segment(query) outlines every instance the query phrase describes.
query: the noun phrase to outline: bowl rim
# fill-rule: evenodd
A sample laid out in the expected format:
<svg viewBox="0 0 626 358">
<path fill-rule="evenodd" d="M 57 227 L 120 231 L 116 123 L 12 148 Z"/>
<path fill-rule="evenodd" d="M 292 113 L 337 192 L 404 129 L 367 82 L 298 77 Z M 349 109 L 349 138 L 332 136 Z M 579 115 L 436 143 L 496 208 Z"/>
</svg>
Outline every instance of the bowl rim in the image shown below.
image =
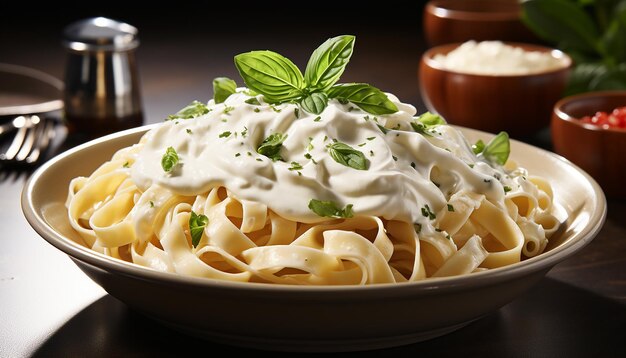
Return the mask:
<svg viewBox="0 0 626 358">
<path fill-rule="evenodd" d="M 538 76 L 549 75 L 570 70 L 573 65 L 573 59 L 566 53 L 556 48 L 536 44 L 510 41 L 486 40 L 489 42 L 500 42 L 506 45 L 523 48 L 524 50 L 528 49 L 532 51 L 538 51 L 548 53 L 559 61 L 563 65 L 558 67 L 546 70 L 524 74 L 482 74 L 463 72 L 448 69 L 433 59 L 435 55 L 443 53 L 448 53 L 460 46 L 466 42 L 460 42 L 448 43 L 435 46 L 428 49 L 421 55 L 421 62 L 433 69 L 451 74 L 485 78 L 525 78 Z M 474 41 L 478 43 L 486 41 Z"/>
<path fill-rule="evenodd" d="M 30 78 L 38 81 L 44 85 L 53 87 L 59 91 L 59 98 L 42 102 L 31 104 L 0 107 L 0 117 L 33 114 L 38 114 L 56 111 L 64 108 L 64 102 L 61 97 L 64 86 L 63 82 L 57 78 L 47 73 L 28 67 L 5 63 L 0 63 L 0 72 L 17 75 Z"/>
<path fill-rule="evenodd" d="M 69 256 L 73 261 L 77 260 L 102 270 L 147 281 L 157 281 L 162 284 L 193 289 L 222 289 L 270 294 L 277 291 L 292 295 L 306 295 L 313 292 L 327 294 L 350 294 L 355 290 L 371 298 L 397 297 L 413 294 L 417 291 L 421 294 L 437 294 L 443 291 L 452 292 L 495 284 L 548 269 L 569 257 L 591 242 L 603 226 L 606 218 L 607 208 L 606 198 L 598 183 L 589 175 L 567 159 L 555 153 L 512 139 L 523 146 L 527 146 L 543 152 L 573 169 L 583 176 L 591 187 L 597 201 L 597 208 L 589 219 L 589 224 L 566 242 L 551 250 L 534 257 L 506 266 L 465 275 L 437 278 L 405 283 L 389 283 L 365 285 L 333 285 L 307 286 L 230 281 L 206 278 L 184 276 L 172 273 L 158 271 L 100 254 L 65 237 L 48 225 L 33 204 L 33 192 L 43 174 L 57 163 L 84 149 L 116 138 L 141 134 L 158 125 L 158 123 L 142 126 L 110 134 L 90 141 L 68 150 L 51 159 L 35 170 L 24 185 L 21 195 L 21 207 L 26 220 L 37 233 L 50 244 Z M 482 135 L 493 136 L 493 134 L 473 129 L 453 125 L 453 127 L 471 131 Z"/>
<path fill-rule="evenodd" d="M 583 123 L 580 118 L 574 117 L 565 112 L 562 108 L 564 105 L 583 99 L 598 97 L 623 97 L 626 108 L 626 90 L 604 90 L 600 91 L 592 91 L 568 96 L 564 97 L 555 103 L 553 110 L 554 117 L 586 130 L 598 132 L 609 132 L 626 134 L 626 128 L 622 128 L 610 127 L 606 128 L 596 125 L 588 123 Z"/>
<path fill-rule="evenodd" d="M 520 21 L 522 9 L 518 7 L 514 10 L 515 3 L 504 2 L 496 0 L 464 0 L 463 3 L 491 3 L 503 6 L 512 5 L 511 10 L 509 11 L 504 10 L 477 12 L 476 11 L 455 9 L 448 7 L 451 5 L 457 4 L 459 1 L 451 0 L 430 0 L 425 7 L 427 13 L 430 13 L 439 18 L 448 19 L 470 21 L 491 21 L 495 22 L 506 21 Z"/>
</svg>

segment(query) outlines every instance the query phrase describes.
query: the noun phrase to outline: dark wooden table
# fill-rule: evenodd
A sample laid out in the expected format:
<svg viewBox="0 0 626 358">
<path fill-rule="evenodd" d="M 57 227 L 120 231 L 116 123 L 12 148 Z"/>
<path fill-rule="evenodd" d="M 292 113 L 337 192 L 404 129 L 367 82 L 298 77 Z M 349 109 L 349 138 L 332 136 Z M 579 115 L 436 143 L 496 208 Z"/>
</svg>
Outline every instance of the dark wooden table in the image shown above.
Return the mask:
<svg viewBox="0 0 626 358">
<path fill-rule="evenodd" d="M 63 254 L 48 244 L 32 230 L 23 217 L 19 202 L 20 192 L 29 172 L 3 168 L 0 172 L 0 332 L 0 357 L 36 356 L 45 357 L 179 356 L 200 350 L 206 354 L 214 354 L 215 348 L 231 354 L 249 351 L 199 340 L 168 329 L 131 310 L 91 281 Z M 354 353 L 359 356 L 393 355 L 412 356 L 575 357 L 611 357 L 626 356 L 626 201 L 609 199 L 606 224 L 596 238 L 577 255 L 558 265 L 533 289 L 499 310 L 451 334 L 425 342 L 386 350 Z M 241 23 L 234 24 L 231 31 L 214 30 L 210 22 L 167 24 L 167 31 L 155 24 L 139 26 L 142 43 L 137 51 L 147 123 L 159 122 L 166 116 L 194 99 L 205 101 L 212 96 L 211 79 L 217 76 L 238 77 L 231 58 L 238 53 L 254 49 L 272 49 L 289 57 L 303 68 L 311 51 L 326 38 L 343 33 L 357 34 L 355 55 L 341 80 L 366 82 L 396 94 L 403 101 L 412 103 L 421 111 L 426 110 L 420 98 L 417 77 L 417 64 L 424 47 L 419 21 L 393 26 L 364 19 L 363 23 L 341 26 L 335 23 L 322 27 L 293 26 L 286 31 L 268 30 Z M 32 29 L 2 27 L 0 33 L 0 62 L 19 64 L 39 69 L 63 78 L 64 52 L 59 43 L 60 29 L 67 17 Z M 549 134 L 547 130 L 525 141 L 550 149 Z M 399 18 L 405 22 L 411 17 L 406 15 Z"/>
</svg>

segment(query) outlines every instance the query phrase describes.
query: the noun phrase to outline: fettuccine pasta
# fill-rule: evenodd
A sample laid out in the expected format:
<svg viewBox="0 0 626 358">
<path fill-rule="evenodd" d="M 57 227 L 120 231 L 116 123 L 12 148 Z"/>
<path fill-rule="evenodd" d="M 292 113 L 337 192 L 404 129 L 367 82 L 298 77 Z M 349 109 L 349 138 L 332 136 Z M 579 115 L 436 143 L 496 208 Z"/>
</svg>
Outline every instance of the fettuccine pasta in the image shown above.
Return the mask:
<svg viewBox="0 0 626 358">
<path fill-rule="evenodd" d="M 310 114 L 293 104 L 272 105 L 240 88 L 223 103 L 208 102 L 205 113 L 187 119 L 174 117 L 147 132 L 138 144 L 122 149 L 87 177 L 77 177 L 70 182 L 67 205 L 70 222 L 88 247 L 103 254 L 155 270 L 219 280 L 297 285 L 360 285 L 417 281 L 437 277 L 462 275 L 509 265 L 543 253 L 550 236 L 560 224 L 553 214 L 553 194 L 550 183 L 518 166 L 511 160 L 500 166 L 488 153 L 491 143 L 472 147 L 456 128 L 443 123 L 416 117 L 416 109 L 386 94 L 399 110 L 391 115 L 373 116 L 351 104 L 332 100 L 320 115 Z"/>
</svg>

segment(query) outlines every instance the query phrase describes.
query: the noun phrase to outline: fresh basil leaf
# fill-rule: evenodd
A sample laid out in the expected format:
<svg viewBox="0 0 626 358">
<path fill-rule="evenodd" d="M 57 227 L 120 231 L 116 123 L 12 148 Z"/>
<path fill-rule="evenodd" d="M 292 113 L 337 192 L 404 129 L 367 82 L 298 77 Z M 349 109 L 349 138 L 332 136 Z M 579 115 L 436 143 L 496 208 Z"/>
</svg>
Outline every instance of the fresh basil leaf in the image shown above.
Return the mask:
<svg viewBox="0 0 626 358">
<path fill-rule="evenodd" d="M 269 158 L 273 161 L 284 160 L 280 155 L 280 151 L 283 143 L 287 136 L 281 133 L 277 132 L 272 134 L 265 138 L 257 150 L 258 153 L 263 155 Z"/>
<path fill-rule="evenodd" d="M 423 135 L 428 136 L 432 136 L 432 134 L 427 130 L 438 125 L 446 124 L 446 121 L 440 116 L 436 114 L 430 112 L 426 112 L 419 116 L 420 117 L 415 118 L 416 122 L 411 122 L 410 124 L 414 131 Z"/>
<path fill-rule="evenodd" d="M 307 64 L 305 72 L 305 82 L 310 89 L 326 90 L 336 83 L 344 71 L 349 61 L 352 54 L 356 36 L 344 35 L 328 39 L 313 52 Z"/>
<path fill-rule="evenodd" d="M 300 97 L 304 88 L 304 82 L 303 75 L 293 62 L 279 54 L 271 51 L 253 51 L 235 56 L 234 60 L 237 68 L 247 87 L 258 93 L 262 94 L 269 103 L 278 103 L 294 99 Z"/>
<path fill-rule="evenodd" d="M 311 199 L 308 205 L 309 209 L 319 216 L 323 217 L 338 218 L 351 218 L 354 216 L 352 208 L 354 206 L 351 204 L 346 205 L 346 207 L 342 209 L 335 203 L 331 201 L 322 201 L 315 199 Z"/>
<path fill-rule="evenodd" d="M 167 148 L 165 153 L 162 157 L 161 164 L 162 167 L 165 172 L 171 172 L 179 162 L 179 157 L 177 153 L 174 148 L 170 146 L 170 147 Z"/>
<path fill-rule="evenodd" d="M 493 163 L 504 165 L 508 159 L 510 152 L 510 143 L 508 134 L 505 132 L 501 132 L 491 140 L 485 147 L 481 154 L 484 158 Z"/>
<path fill-rule="evenodd" d="M 431 113 L 432 112 L 426 112 L 416 118 L 417 120 L 426 126 L 429 127 L 446 124 L 446 122 L 440 115 Z"/>
<path fill-rule="evenodd" d="M 480 138 L 476 143 L 472 145 L 472 149 L 473 153 L 477 155 L 483 152 L 485 148 L 485 144 Z"/>
<path fill-rule="evenodd" d="M 329 98 L 334 98 L 340 100 L 345 100 L 353 103 L 363 110 L 371 114 L 380 115 L 396 113 L 398 110 L 395 104 L 389 100 L 387 96 L 380 90 L 368 84 L 358 83 L 351 83 L 349 84 L 344 84 L 336 85 L 330 88 L 327 93 Z"/>
<path fill-rule="evenodd" d="M 330 156 L 337 162 L 345 166 L 353 168 L 359 170 L 367 170 L 368 162 L 365 156 L 362 152 L 355 149 L 344 143 L 339 142 L 335 142 L 328 146 Z"/>
<path fill-rule="evenodd" d="M 235 81 L 229 78 L 225 77 L 218 77 L 213 80 L 214 100 L 216 104 L 224 102 L 230 95 L 235 93 L 237 86 Z"/>
<path fill-rule="evenodd" d="M 194 118 L 209 112 L 208 108 L 205 104 L 195 100 L 188 105 L 180 110 L 175 114 L 168 116 L 168 120 L 179 119 L 187 119 Z"/>
<path fill-rule="evenodd" d="M 199 215 L 192 211 L 189 220 L 189 228 L 193 247 L 196 248 L 200 241 L 205 228 L 208 224 L 208 217 L 203 214 Z"/>
<path fill-rule="evenodd" d="M 579 5 L 567 0 L 526 0 L 521 3 L 523 11 L 522 17 L 523 22 L 535 33 L 546 40 L 560 44 L 560 47 L 567 50 L 571 49 L 591 53 L 599 52 L 598 43 L 600 36 L 598 28 L 592 19 Z"/>
<path fill-rule="evenodd" d="M 328 102 L 328 98 L 325 93 L 319 92 L 314 92 L 308 96 L 303 98 L 300 103 L 303 109 L 310 113 L 314 114 L 318 114 L 322 113 L 327 106 Z"/>
</svg>

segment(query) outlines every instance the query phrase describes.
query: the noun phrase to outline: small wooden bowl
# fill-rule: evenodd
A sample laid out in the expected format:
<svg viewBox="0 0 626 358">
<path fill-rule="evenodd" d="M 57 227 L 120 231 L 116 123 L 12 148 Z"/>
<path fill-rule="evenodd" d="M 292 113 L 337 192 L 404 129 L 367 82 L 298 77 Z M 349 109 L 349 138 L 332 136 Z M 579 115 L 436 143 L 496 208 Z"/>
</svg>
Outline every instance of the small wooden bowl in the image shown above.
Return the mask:
<svg viewBox="0 0 626 358">
<path fill-rule="evenodd" d="M 592 176 L 601 186 L 608 198 L 626 198 L 626 129 L 614 128 L 606 129 L 579 121 L 583 116 L 594 115 L 597 111 L 610 112 L 617 107 L 626 106 L 626 91 L 602 91 L 600 92 L 592 92 L 566 97 L 555 104 L 551 122 L 551 134 L 554 151 L 568 159 Z"/>
<path fill-rule="evenodd" d="M 561 67 L 544 72 L 520 75 L 487 75 L 456 72 L 445 69 L 433 58 L 438 54 L 446 54 L 461 45 L 461 43 L 450 44 L 433 47 L 424 53 L 420 61 L 418 77 L 423 101 L 428 109 L 443 116 L 449 123 L 493 133 L 506 130 L 511 137 L 522 138 L 536 133 L 542 129 L 548 128 L 554 104 L 560 99 L 565 88 L 572 63 L 571 58 L 561 51 L 539 45 L 505 42 L 505 44 L 521 48 L 527 51 L 540 51 L 549 53 L 563 63 Z"/>
<path fill-rule="evenodd" d="M 491 40 L 531 43 L 541 43 L 540 39 L 522 23 L 521 18 L 522 9 L 518 0 L 432 0 L 427 3 L 423 15 L 423 23 L 426 40 L 430 46 L 474 40 L 478 41 Z"/>
</svg>

